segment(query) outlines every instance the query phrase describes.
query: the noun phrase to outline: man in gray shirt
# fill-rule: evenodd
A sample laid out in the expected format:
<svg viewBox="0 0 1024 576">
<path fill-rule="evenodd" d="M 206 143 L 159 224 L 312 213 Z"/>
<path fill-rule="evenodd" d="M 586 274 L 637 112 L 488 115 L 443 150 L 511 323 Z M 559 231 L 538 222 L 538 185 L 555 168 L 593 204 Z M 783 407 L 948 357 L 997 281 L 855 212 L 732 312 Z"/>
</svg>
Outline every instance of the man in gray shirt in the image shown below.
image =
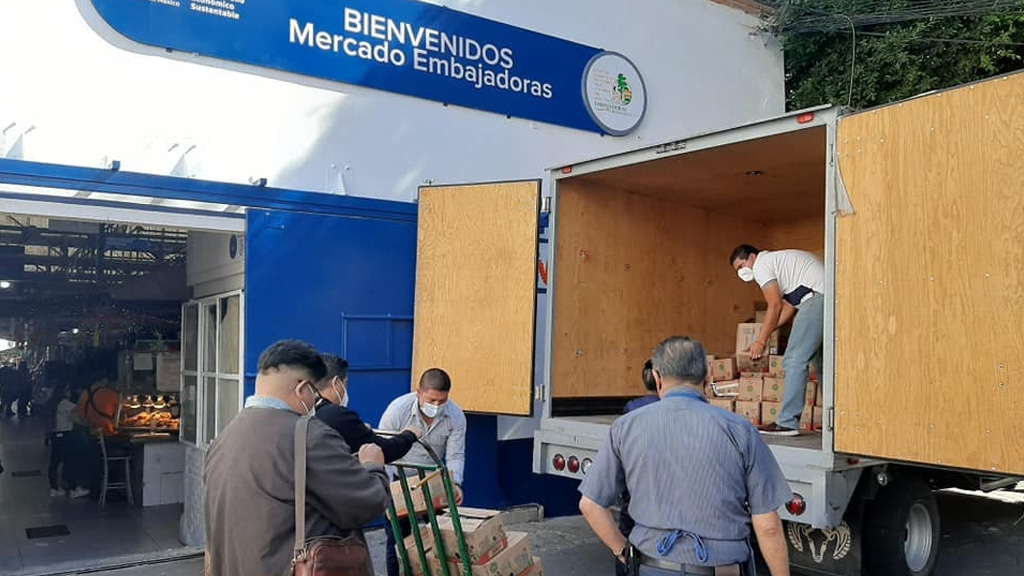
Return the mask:
<svg viewBox="0 0 1024 576">
<path fill-rule="evenodd" d="M 315 399 L 314 384 L 326 375 L 326 366 L 314 347 L 299 341 L 281 341 L 268 348 L 260 357 L 255 395 L 246 400 L 246 407 L 215 440 L 207 454 L 205 470 L 205 502 L 208 561 L 211 576 L 281 576 L 289 572 L 294 549 L 295 525 L 294 431 L 301 414 L 313 412 Z M 309 423 L 307 440 L 306 537 L 361 535 L 361 527 L 382 515 L 390 497 L 389 484 L 383 465 L 383 452 L 374 444 L 364 444 L 355 457 L 339 434 L 315 417 Z"/>
<path fill-rule="evenodd" d="M 686 337 L 670 337 L 653 351 L 654 375 L 661 401 L 622 417 L 611 426 L 610 435 L 580 487 L 580 509 L 599 538 L 623 562 L 633 544 L 641 559 L 640 575 L 688 575 L 741 574 L 754 576 L 749 538 L 752 525 L 772 576 L 789 576 L 788 553 L 778 510 L 793 496 L 776 461 L 752 424 L 737 415 L 709 405 L 702 391 L 708 368 L 703 345 Z M 636 523 L 628 541 L 617 528 L 610 509 L 625 488 L 632 494 L 629 511 Z"/>
<path fill-rule="evenodd" d="M 465 442 L 467 422 L 464 413 L 449 397 L 452 384 L 449 375 L 439 368 L 430 368 L 422 374 L 417 391 L 399 397 L 389 405 L 381 419 L 379 429 L 389 431 L 415 429 L 421 432 L 420 441 L 428 444 L 438 457 L 444 459 L 451 474 L 456 503 L 461 505 L 463 497 L 461 488 L 465 463 Z M 388 576 L 398 576 L 399 568 L 395 545 L 399 540 L 392 532 L 390 522 L 385 522 L 385 529 L 388 539 L 386 552 Z M 436 464 L 418 442 L 401 461 L 418 464 Z M 400 523 L 404 537 L 408 535 L 409 525 L 404 519 Z"/>
</svg>

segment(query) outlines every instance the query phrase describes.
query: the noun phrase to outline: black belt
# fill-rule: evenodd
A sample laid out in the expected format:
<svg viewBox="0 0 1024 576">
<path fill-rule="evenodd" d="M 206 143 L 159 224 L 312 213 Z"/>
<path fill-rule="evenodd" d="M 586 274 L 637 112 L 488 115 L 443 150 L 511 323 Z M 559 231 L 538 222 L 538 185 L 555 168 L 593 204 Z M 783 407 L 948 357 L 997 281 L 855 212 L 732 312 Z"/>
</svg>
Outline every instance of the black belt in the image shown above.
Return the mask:
<svg viewBox="0 0 1024 576">
<path fill-rule="evenodd" d="M 645 555 L 641 555 L 640 564 L 645 566 L 682 574 L 697 576 L 740 576 L 742 571 L 740 564 L 734 564 L 722 566 L 704 566 L 680 563 L 667 561 Z"/>
</svg>

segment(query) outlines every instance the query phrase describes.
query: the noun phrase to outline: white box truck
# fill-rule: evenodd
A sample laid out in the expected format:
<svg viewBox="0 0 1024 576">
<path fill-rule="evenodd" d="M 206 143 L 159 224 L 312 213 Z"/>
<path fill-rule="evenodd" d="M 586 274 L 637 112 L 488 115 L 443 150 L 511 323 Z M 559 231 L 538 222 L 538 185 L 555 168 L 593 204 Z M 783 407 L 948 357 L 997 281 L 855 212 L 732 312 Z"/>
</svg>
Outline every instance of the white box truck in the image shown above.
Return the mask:
<svg viewBox="0 0 1024 576">
<path fill-rule="evenodd" d="M 535 351 L 539 181 L 424 188 L 421 193 L 413 373 L 431 364 L 444 365 L 462 385 L 458 400 L 477 411 L 528 416 L 537 404 L 543 413 L 534 448 L 534 472 L 582 479 L 626 398 L 640 394 L 640 368 L 660 339 L 682 333 L 703 341 L 711 354 L 734 350 L 737 324 L 748 319 L 761 292 L 737 279 L 727 257 L 740 242 L 773 249 L 800 248 L 820 255 L 827 269 L 822 383 L 824 419 L 822 432 L 768 440 L 796 496 L 783 513 L 795 565 L 824 574 L 930 574 L 939 548 L 939 517 L 933 490 L 952 487 L 992 491 L 1013 486 L 1024 476 L 1020 416 L 1024 411 L 1024 188 L 1024 76 L 1018 73 L 857 113 L 828 106 L 551 170 L 548 288 L 544 351 Z M 532 370 L 537 359 L 544 361 L 546 378 L 535 384 Z"/>
</svg>

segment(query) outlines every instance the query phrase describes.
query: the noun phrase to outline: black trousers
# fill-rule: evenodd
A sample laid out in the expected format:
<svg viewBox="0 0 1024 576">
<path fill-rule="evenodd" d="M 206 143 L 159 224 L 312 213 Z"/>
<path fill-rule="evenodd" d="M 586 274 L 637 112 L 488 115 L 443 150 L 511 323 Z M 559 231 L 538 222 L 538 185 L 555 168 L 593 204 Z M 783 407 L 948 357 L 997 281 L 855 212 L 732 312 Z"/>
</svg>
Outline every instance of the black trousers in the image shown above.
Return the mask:
<svg viewBox="0 0 1024 576">
<path fill-rule="evenodd" d="M 628 511 L 629 499 L 628 493 L 623 494 L 623 500 L 619 518 L 619 531 L 628 539 L 635 524 Z M 615 562 L 615 568 L 616 576 L 626 576 L 626 569 L 625 565 L 616 559 Z"/>
<path fill-rule="evenodd" d="M 75 452 L 72 448 L 72 432 L 56 432 L 50 436 L 50 455 L 48 472 L 50 488 L 55 490 L 63 488 L 72 489 L 76 487 L 74 476 L 77 472 L 73 458 Z"/>
<path fill-rule="evenodd" d="M 401 572 L 399 558 L 396 548 L 399 541 L 404 541 L 404 538 L 411 534 L 411 526 L 408 518 L 403 519 L 399 519 L 399 525 L 401 532 L 401 538 L 397 538 L 393 531 L 391 522 L 387 518 L 385 521 L 385 530 L 387 538 L 386 553 L 386 560 L 387 576 L 399 576 Z"/>
</svg>

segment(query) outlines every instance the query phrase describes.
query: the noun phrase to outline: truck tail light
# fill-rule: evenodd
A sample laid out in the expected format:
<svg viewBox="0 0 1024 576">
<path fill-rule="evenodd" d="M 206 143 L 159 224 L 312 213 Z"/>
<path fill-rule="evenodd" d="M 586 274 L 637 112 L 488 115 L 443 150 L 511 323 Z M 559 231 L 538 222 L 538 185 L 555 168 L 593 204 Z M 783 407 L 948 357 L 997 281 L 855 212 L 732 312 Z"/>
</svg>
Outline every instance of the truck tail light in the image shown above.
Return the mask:
<svg viewBox="0 0 1024 576">
<path fill-rule="evenodd" d="M 592 460 L 588 458 L 583 458 L 581 465 L 581 469 L 584 475 L 587 474 L 592 464 Z"/>
<path fill-rule="evenodd" d="M 813 121 L 815 116 L 814 113 L 804 113 L 797 116 L 797 122 L 800 124 L 805 124 Z"/>
<path fill-rule="evenodd" d="M 575 456 L 571 456 L 568 461 L 567 465 L 569 472 L 576 474 L 575 473 L 579 472 L 580 467 L 580 463 L 579 459 Z"/>
<path fill-rule="evenodd" d="M 794 493 L 790 501 L 786 503 L 785 507 L 788 512 L 794 516 L 801 516 L 806 510 L 806 502 L 800 494 Z"/>
<path fill-rule="evenodd" d="M 553 467 L 558 471 L 563 471 L 566 465 L 566 461 L 563 455 L 559 454 L 556 454 L 553 459 Z"/>
</svg>

